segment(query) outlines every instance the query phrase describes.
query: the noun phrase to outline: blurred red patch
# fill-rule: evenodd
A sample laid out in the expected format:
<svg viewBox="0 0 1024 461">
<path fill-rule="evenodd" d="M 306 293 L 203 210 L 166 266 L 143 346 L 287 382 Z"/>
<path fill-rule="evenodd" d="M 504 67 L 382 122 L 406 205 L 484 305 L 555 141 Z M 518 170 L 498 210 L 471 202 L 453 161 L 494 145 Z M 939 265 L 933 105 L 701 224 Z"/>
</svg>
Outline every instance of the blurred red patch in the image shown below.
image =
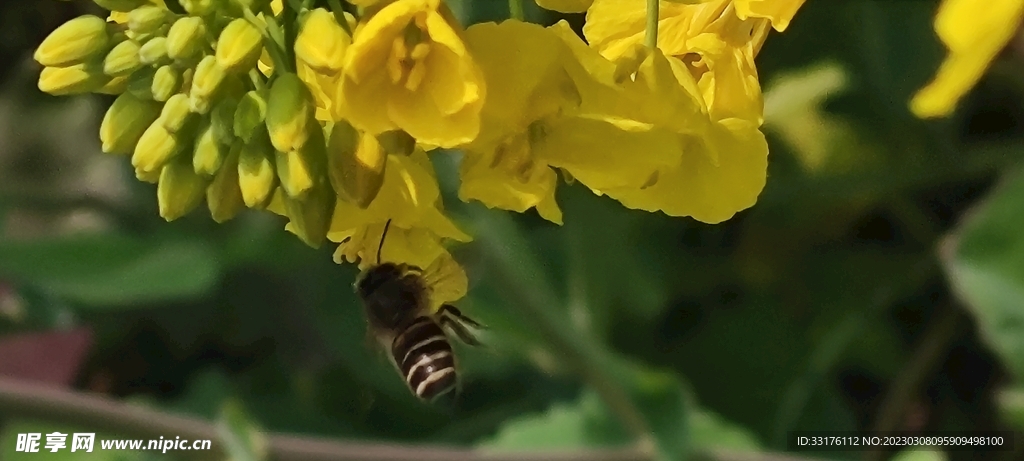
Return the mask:
<svg viewBox="0 0 1024 461">
<path fill-rule="evenodd" d="M 0 337 L 0 376 L 50 384 L 62 387 L 71 387 L 92 343 L 92 333 L 87 327 L 73 330 L 37 333 L 18 334 Z"/>
</svg>

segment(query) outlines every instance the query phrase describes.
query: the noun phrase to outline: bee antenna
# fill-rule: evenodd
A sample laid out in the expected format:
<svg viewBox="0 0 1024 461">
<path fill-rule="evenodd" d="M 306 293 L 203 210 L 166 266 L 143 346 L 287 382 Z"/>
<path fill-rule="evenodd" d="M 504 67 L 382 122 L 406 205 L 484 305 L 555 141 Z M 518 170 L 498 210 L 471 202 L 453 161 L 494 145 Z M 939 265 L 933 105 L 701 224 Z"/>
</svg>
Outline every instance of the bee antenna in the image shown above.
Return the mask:
<svg viewBox="0 0 1024 461">
<path fill-rule="evenodd" d="M 377 264 L 379 265 L 381 262 L 381 256 L 383 245 L 384 245 L 385 237 L 388 231 L 392 219 L 388 219 L 385 224 L 383 230 L 381 238 L 379 244 L 377 254 Z"/>
</svg>

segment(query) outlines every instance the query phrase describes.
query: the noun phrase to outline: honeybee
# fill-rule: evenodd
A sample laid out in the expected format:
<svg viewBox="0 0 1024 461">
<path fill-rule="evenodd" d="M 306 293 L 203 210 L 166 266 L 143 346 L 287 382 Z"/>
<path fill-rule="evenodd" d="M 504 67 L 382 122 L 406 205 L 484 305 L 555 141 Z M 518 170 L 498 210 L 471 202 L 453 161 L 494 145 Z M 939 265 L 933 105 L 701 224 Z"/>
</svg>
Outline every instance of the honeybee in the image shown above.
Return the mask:
<svg viewBox="0 0 1024 461">
<path fill-rule="evenodd" d="M 391 220 L 387 220 L 378 247 L 376 264 L 366 270 L 357 278 L 354 288 L 364 307 L 370 332 L 389 354 L 389 358 L 403 377 L 411 392 L 424 402 L 431 403 L 444 396 L 453 397 L 459 387 L 457 364 L 448 334 L 473 347 L 482 345 L 472 331 L 485 329 L 482 325 L 466 316 L 455 306 L 444 304 L 434 313 L 430 303 L 432 274 L 416 266 L 405 264 L 381 263 L 381 253 Z"/>
</svg>

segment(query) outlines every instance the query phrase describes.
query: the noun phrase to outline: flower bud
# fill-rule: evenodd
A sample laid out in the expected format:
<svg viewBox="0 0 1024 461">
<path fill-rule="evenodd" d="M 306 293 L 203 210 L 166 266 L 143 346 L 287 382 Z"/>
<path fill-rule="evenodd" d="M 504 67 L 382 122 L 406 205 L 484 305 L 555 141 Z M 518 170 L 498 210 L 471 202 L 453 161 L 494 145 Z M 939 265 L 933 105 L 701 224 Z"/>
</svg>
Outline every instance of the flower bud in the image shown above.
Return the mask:
<svg viewBox="0 0 1024 461">
<path fill-rule="evenodd" d="M 171 133 L 176 133 L 182 130 L 189 121 L 191 115 L 188 96 L 182 93 L 177 93 L 170 97 L 165 103 L 160 116 L 160 121 L 166 130 Z"/>
<path fill-rule="evenodd" d="M 282 194 L 286 214 L 290 221 L 287 229 L 295 234 L 305 243 L 313 248 L 319 248 L 325 239 L 331 223 L 336 202 L 336 194 L 325 184 L 319 184 L 310 190 L 304 198 L 298 199 L 290 197 L 286 194 Z"/>
<path fill-rule="evenodd" d="M 214 94 L 225 78 L 225 71 L 217 62 L 216 58 L 211 55 L 203 58 L 197 66 L 193 76 L 190 94 L 190 104 L 193 112 L 205 114 L 208 110 Z"/>
<path fill-rule="evenodd" d="M 201 130 L 196 142 L 193 157 L 193 167 L 196 173 L 205 176 L 212 176 L 218 172 L 228 154 L 228 151 L 230 146 L 217 142 L 212 124 L 208 121 Z"/>
<path fill-rule="evenodd" d="M 156 37 L 141 45 L 139 52 L 139 59 L 142 64 L 147 65 L 157 64 L 167 58 L 167 39 L 164 37 Z"/>
<path fill-rule="evenodd" d="M 102 87 L 111 79 L 103 73 L 100 65 L 93 63 L 84 63 L 66 67 L 46 67 L 41 71 L 37 87 L 42 91 L 54 95 L 65 95 L 83 93 L 93 91 Z"/>
<path fill-rule="evenodd" d="M 276 186 L 277 177 L 273 163 L 273 148 L 265 134 L 255 137 L 251 142 L 243 144 L 239 153 L 238 170 L 240 189 L 245 205 L 250 208 L 263 208 L 269 201 Z"/>
<path fill-rule="evenodd" d="M 309 12 L 304 19 L 300 30 L 296 38 L 294 49 L 297 57 L 302 60 L 316 71 L 327 74 L 336 74 L 341 68 L 345 52 L 351 43 L 351 38 L 339 24 L 332 13 L 323 8 L 318 8 Z"/>
<path fill-rule="evenodd" d="M 267 111 L 267 102 L 262 92 L 253 90 L 248 92 L 242 97 L 237 106 L 234 116 L 233 127 L 234 135 L 240 138 L 245 142 L 249 142 L 257 133 L 264 132 L 264 123 Z"/>
<path fill-rule="evenodd" d="M 149 2 L 146 0 L 93 0 L 99 7 L 115 12 L 129 12 Z"/>
<path fill-rule="evenodd" d="M 180 153 L 184 146 L 177 138 L 164 127 L 162 121 L 158 119 L 147 128 L 136 145 L 132 158 L 132 164 L 135 168 L 138 176 L 139 172 L 151 173 L 157 171 L 165 165 L 170 160 Z"/>
<path fill-rule="evenodd" d="M 218 2 L 215 0 L 178 0 L 187 13 L 193 16 L 204 16 L 214 11 L 216 8 Z"/>
<path fill-rule="evenodd" d="M 161 168 L 155 170 L 149 171 L 135 170 L 136 178 L 140 181 L 152 184 L 157 184 L 159 180 L 160 175 L 163 169 Z"/>
<path fill-rule="evenodd" d="M 202 18 L 193 16 L 181 18 L 174 22 L 167 34 L 167 51 L 169 58 L 177 60 L 184 60 L 190 58 L 199 52 L 203 43 L 205 34 L 205 24 Z"/>
<path fill-rule="evenodd" d="M 308 125 L 318 124 L 313 118 L 314 106 L 312 102 L 312 96 L 309 90 L 296 74 L 283 71 L 273 82 L 269 92 L 266 123 L 270 137 L 275 149 L 282 152 L 287 152 L 299 149 L 306 141 L 310 132 Z"/>
<path fill-rule="evenodd" d="M 287 195 L 293 198 L 302 198 L 308 190 L 321 180 L 324 173 L 326 157 L 326 147 L 322 130 L 318 124 L 313 124 L 308 141 L 299 149 L 287 152 L 276 152 L 276 167 L 281 186 Z"/>
<path fill-rule="evenodd" d="M 126 154 L 131 153 L 148 126 L 156 120 L 160 113 L 160 104 L 150 101 L 140 99 L 129 93 L 124 93 L 117 97 L 104 116 L 99 131 L 103 152 L 111 154 Z"/>
<path fill-rule="evenodd" d="M 159 101 L 166 101 L 174 94 L 182 90 L 182 77 L 180 73 L 170 65 L 164 65 L 157 69 L 154 75 L 151 90 L 154 100 Z"/>
<path fill-rule="evenodd" d="M 385 152 L 389 154 L 404 156 L 411 155 L 415 149 L 416 145 L 416 141 L 413 137 L 403 130 L 394 130 L 381 133 L 376 136 L 378 141 Z"/>
<path fill-rule="evenodd" d="M 127 92 L 130 92 L 140 99 L 153 100 L 152 88 L 155 74 L 155 70 L 151 68 L 144 68 L 132 73 L 128 78 Z"/>
<path fill-rule="evenodd" d="M 208 182 L 205 178 L 195 173 L 188 162 L 176 160 L 164 166 L 159 177 L 157 192 L 160 216 L 169 222 L 186 215 L 198 206 L 204 197 Z"/>
<path fill-rule="evenodd" d="M 387 154 L 382 148 L 376 137 L 368 134 L 361 134 L 345 121 L 337 121 L 334 126 L 329 142 L 327 159 L 329 178 L 335 191 L 361 208 L 367 208 L 378 193 L 383 183 L 387 158 Z"/>
<path fill-rule="evenodd" d="M 136 8 L 129 13 L 128 29 L 137 34 L 147 34 L 155 31 L 165 24 L 169 11 L 160 6 L 152 5 L 147 5 Z"/>
<path fill-rule="evenodd" d="M 235 115 L 239 102 L 232 98 L 224 98 L 217 103 L 212 110 L 211 115 L 211 126 L 215 140 L 220 143 L 226 145 L 230 145 L 235 141 L 234 126 Z"/>
<path fill-rule="evenodd" d="M 231 219 L 241 211 L 245 206 L 240 187 L 239 180 L 238 158 L 242 147 L 240 142 L 231 147 L 222 167 L 217 172 L 207 189 L 207 202 L 212 218 L 215 222 L 222 223 Z"/>
<path fill-rule="evenodd" d="M 262 50 L 262 36 L 259 30 L 245 19 L 239 18 L 229 23 L 223 30 L 218 38 L 216 50 L 216 61 L 223 69 L 234 72 L 242 72 L 254 68 Z"/>
<path fill-rule="evenodd" d="M 103 63 L 104 69 L 104 73 L 112 77 L 129 75 L 141 66 L 140 55 L 141 44 L 133 40 L 126 40 L 115 46 L 106 56 Z"/>
<path fill-rule="evenodd" d="M 34 59 L 44 66 L 53 67 L 65 67 L 69 65 L 79 63 L 103 51 L 108 45 L 110 38 L 107 28 L 106 21 L 99 17 L 91 15 L 84 15 L 71 20 L 63 24 L 48 35 L 34 53 Z"/>
<path fill-rule="evenodd" d="M 112 78 L 104 85 L 94 91 L 95 93 L 109 95 L 118 95 L 124 93 L 127 89 L 128 78 L 123 76 L 121 77 L 116 77 Z"/>
</svg>

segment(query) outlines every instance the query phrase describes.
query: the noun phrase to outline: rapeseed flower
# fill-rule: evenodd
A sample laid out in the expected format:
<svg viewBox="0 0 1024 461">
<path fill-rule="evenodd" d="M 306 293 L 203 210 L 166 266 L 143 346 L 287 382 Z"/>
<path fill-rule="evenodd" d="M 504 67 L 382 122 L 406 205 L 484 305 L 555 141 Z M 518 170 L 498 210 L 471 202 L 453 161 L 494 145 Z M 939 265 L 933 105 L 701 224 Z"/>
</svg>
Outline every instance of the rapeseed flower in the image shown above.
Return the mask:
<svg viewBox="0 0 1024 461">
<path fill-rule="evenodd" d="M 958 101 L 978 82 L 990 64 L 1018 31 L 1024 18 L 1024 0 L 991 0 L 983 4 L 970 0 L 943 0 L 935 19 L 935 29 L 939 38 L 948 50 L 948 55 L 941 65 L 934 79 L 918 92 L 911 101 L 910 108 L 918 117 L 940 117 L 948 115 L 953 111 Z"/>
<path fill-rule="evenodd" d="M 423 143 L 443 147 L 451 147 L 474 140 L 479 130 L 479 112 L 486 96 L 486 89 L 479 70 L 461 37 L 460 27 L 440 0 L 396 0 L 382 8 L 358 26 L 353 41 L 346 55 L 338 99 L 343 99 L 348 120 L 358 128 L 374 135 L 401 128 Z"/>
<path fill-rule="evenodd" d="M 520 213 L 534 207 L 543 218 L 561 224 L 563 217 L 555 197 L 560 176 L 574 180 L 631 208 L 719 223 L 753 204 L 764 185 L 768 149 L 761 131 L 762 101 L 754 59 L 769 30 L 784 31 L 804 0 L 681 0 L 661 2 L 656 48 L 644 46 L 648 12 L 639 0 L 538 0 L 539 6 L 563 12 L 587 12 L 586 43 L 563 22 L 549 28 L 516 20 L 472 25 L 464 31 L 443 0 L 355 0 L 357 15 L 325 8 L 308 9 L 297 2 L 178 0 L 186 15 L 158 0 L 93 0 L 111 11 L 106 21 L 98 16 L 78 18 L 59 28 L 36 50 L 35 59 L 43 65 L 38 87 L 55 95 L 94 92 L 119 95 L 99 127 L 104 152 L 130 156 L 138 178 L 155 184 L 160 214 L 169 221 L 185 215 L 205 201 L 214 221 L 225 222 L 247 208 L 284 216 L 287 229 L 313 248 L 328 240 L 337 244 L 334 261 L 366 268 L 375 263 L 386 223 L 391 222 L 380 260 L 418 266 L 431 283 L 433 309 L 466 295 L 467 276 L 445 247 L 446 243 L 472 240 L 444 212 L 438 181 L 427 151 L 440 147 L 462 151 L 460 199 Z"/>
<path fill-rule="evenodd" d="M 506 21 L 500 24 L 486 23 L 473 26 L 467 31 L 467 41 L 478 57 L 488 85 L 503 90 L 489 97 L 483 109 L 481 131 L 477 139 L 463 147 L 464 155 L 460 196 L 464 200 L 478 200 L 489 206 L 521 212 L 534 206 L 545 219 L 561 224 L 561 212 L 553 199 L 558 176 L 553 168 L 564 170 L 577 180 L 594 189 L 641 186 L 657 168 L 675 164 L 678 160 L 669 137 L 651 125 L 621 118 L 609 113 L 581 112 L 581 95 L 567 67 L 578 66 L 570 49 L 555 33 L 536 25 L 513 21 Z M 622 155 L 629 151 L 644 152 L 642 156 Z M 615 101 L 609 101 L 608 107 L 615 107 Z"/>
<path fill-rule="evenodd" d="M 735 14 L 734 5 L 729 0 L 716 0 L 696 5 L 664 4 L 659 23 L 658 48 L 649 54 L 639 67 L 631 84 L 639 86 L 633 93 L 641 99 L 632 106 L 644 108 L 633 113 L 633 117 L 674 132 L 677 137 L 681 160 L 675 167 L 659 169 L 643 187 L 599 190 L 631 208 L 662 212 L 674 216 L 689 216 L 704 222 L 717 223 L 754 204 L 765 184 L 767 171 L 767 143 L 759 128 L 763 119 L 763 104 L 754 61 L 760 38 L 754 32 L 766 25 L 767 19 L 742 19 Z M 588 22 L 584 29 L 592 47 L 608 59 L 622 59 L 642 40 L 643 25 L 637 22 L 643 11 L 642 5 L 612 0 L 596 0 L 588 13 Z M 615 17 L 628 18 L 626 29 L 612 27 Z M 704 120 L 695 123 L 694 105 L 699 107 Z M 584 47 L 574 46 L 578 54 L 588 52 Z M 598 58 L 591 56 L 583 59 L 593 63 Z"/>
</svg>

